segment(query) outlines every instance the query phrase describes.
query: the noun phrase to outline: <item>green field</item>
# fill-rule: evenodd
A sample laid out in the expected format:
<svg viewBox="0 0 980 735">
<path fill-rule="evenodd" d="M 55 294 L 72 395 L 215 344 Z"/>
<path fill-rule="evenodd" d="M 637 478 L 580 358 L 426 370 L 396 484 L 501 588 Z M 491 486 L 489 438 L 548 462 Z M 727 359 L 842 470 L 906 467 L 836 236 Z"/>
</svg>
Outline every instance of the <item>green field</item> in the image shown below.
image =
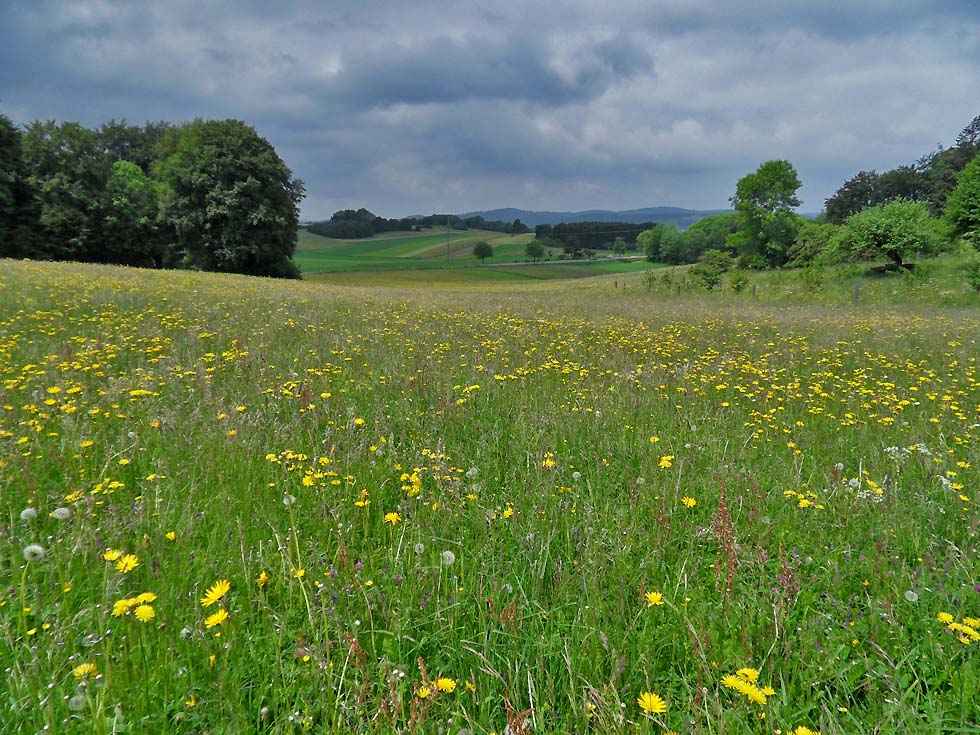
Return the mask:
<svg viewBox="0 0 980 735">
<path fill-rule="evenodd" d="M 978 732 L 980 728 L 980 500 L 980 302 L 950 261 L 924 261 L 915 277 L 867 279 L 856 265 L 815 273 L 759 272 L 741 292 L 695 290 L 681 268 L 561 279 L 530 274 L 649 266 L 609 263 L 391 271 L 354 269 L 299 282 L 209 274 L 0 260 L 0 528 L 0 656 L 6 675 L 0 714 L 4 732 L 113 733 L 682 733 L 694 735 Z"/>
<path fill-rule="evenodd" d="M 315 280 L 348 280 L 350 271 L 411 271 L 422 269 L 469 268 L 480 263 L 473 255 L 473 244 L 482 240 L 494 246 L 494 256 L 481 265 L 503 264 L 526 261 L 525 247 L 533 234 L 509 235 L 504 233 L 477 231 L 453 231 L 447 252 L 447 234 L 445 230 L 435 233 L 390 233 L 359 240 L 342 240 L 322 237 L 300 229 L 295 260 L 307 278 Z M 523 270 L 526 266 L 494 268 L 493 274 L 457 274 L 444 278 L 440 276 L 435 279 L 455 282 L 521 279 L 579 278 L 613 272 L 627 272 L 651 268 L 653 264 L 608 262 L 601 260 L 591 263 L 565 263 L 551 257 L 545 264 L 527 264 L 527 273 Z M 420 280 L 416 274 L 409 273 L 391 277 L 413 282 Z M 345 274 L 339 277 L 323 274 Z"/>
</svg>

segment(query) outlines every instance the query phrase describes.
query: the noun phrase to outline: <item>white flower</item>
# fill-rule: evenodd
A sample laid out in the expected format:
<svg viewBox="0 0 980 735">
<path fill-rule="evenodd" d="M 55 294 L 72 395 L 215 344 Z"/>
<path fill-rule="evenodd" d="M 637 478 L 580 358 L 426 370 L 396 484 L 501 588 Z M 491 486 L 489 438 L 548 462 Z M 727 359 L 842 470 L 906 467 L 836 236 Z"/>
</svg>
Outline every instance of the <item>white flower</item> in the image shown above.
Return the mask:
<svg viewBox="0 0 980 735">
<path fill-rule="evenodd" d="M 577 471 L 576 471 L 572 473 L 572 478 L 575 482 L 582 478 L 581 477 L 581 472 Z"/>
<path fill-rule="evenodd" d="M 441 553 L 441 557 L 442 563 L 446 566 L 450 566 L 455 563 L 456 557 L 454 553 L 450 550 L 445 550 Z"/>
<path fill-rule="evenodd" d="M 293 505 L 296 501 L 295 496 L 289 494 L 285 494 L 282 501 L 285 506 L 289 506 Z"/>
<path fill-rule="evenodd" d="M 71 510 L 66 507 L 60 507 L 51 512 L 51 516 L 58 520 L 66 520 L 70 518 L 72 514 Z"/>
<path fill-rule="evenodd" d="M 425 547 L 423 543 L 420 542 L 415 544 L 414 549 L 415 553 L 420 555 L 425 552 Z"/>
<path fill-rule="evenodd" d="M 27 521 L 36 518 L 38 514 L 36 509 L 32 507 L 28 507 L 23 509 L 20 513 L 21 520 Z"/>
<path fill-rule="evenodd" d="M 44 558 L 46 553 L 43 547 L 37 544 L 30 544 L 24 548 L 22 552 L 24 558 L 27 562 L 38 561 Z"/>
<path fill-rule="evenodd" d="M 852 478 L 847 481 L 848 487 L 852 489 L 858 489 L 861 484 L 859 478 Z"/>
</svg>

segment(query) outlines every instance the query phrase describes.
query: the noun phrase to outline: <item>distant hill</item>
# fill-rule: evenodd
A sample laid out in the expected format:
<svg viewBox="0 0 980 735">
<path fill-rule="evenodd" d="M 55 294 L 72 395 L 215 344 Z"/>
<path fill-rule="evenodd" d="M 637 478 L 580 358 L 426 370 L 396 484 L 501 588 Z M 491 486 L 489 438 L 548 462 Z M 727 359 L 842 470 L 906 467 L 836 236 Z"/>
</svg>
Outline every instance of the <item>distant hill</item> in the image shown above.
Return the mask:
<svg viewBox="0 0 980 735">
<path fill-rule="evenodd" d="M 539 224 L 554 224 L 594 221 L 608 221 L 638 223 L 648 222 L 665 223 L 675 223 L 681 228 L 685 228 L 707 216 L 732 210 L 693 210 L 675 207 L 651 207 L 624 211 L 598 210 L 590 210 L 575 212 L 532 211 L 513 208 L 506 208 L 472 212 L 458 215 L 462 217 L 480 216 L 489 221 L 500 220 L 510 222 L 519 218 L 522 223 L 532 228 Z"/>
</svg>

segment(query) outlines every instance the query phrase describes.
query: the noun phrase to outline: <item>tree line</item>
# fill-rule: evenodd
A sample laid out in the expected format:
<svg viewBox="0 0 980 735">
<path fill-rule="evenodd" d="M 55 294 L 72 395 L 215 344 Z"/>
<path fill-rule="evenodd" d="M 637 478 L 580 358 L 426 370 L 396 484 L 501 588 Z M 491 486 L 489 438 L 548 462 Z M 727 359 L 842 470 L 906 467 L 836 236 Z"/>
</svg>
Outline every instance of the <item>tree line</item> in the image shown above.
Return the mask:
<svg viewBox="0 0 980 735">
<path fill-rule="evenodd" d="M 22 128 L 0 114 L 0 257 L 68 260 L 158 268 L 180 267 L 278 277 L 300 277 L 292 258 L 295 251 L 299 206 L 305 190 L 269 143 L 251 127 L 238 120 L 197 120 L 185 123 L 149 122 L 141 126 L 113 120 L 93 130 L 74 122 L 35 121 Z"/>
<path fill-rule="evenodd" d="M 457 215 L 437 214 L 394 219 L 386 219 L 375 214 L 364 208 L 355 210 L 345 209 L 334 213 L 330 220 L 316 221 L 309 224 L 307 228 L 311 233 L 327 237 L 342 239 L 361 239 L 386 232 L 405 231 L 418 231 L 433 227 L 449 227 L 460 230 L 475 229 L 516 234 L 527 233 L 528 229 L 519 218 L 510 223 L 502 221 L 487 221 L 481 216 L 461 217 Z"/>
<path fill-rule="evenodd" d="M 801 203 L 796 194 L 802 183 L 790 161 L 772 159 L 739 180 L 731 200 L 735 212 L 706 217 L 683 232 L 671 225 L 659 224 L 641 233 L 636 239 L 650 260 L 671 263 L 696 263 L 690 274 L 709 289 L 720 283 L 721 275 L 727 270 L 817 266 L 837 262 L 880 259 L 886 261 L 877 271 L 913 270 L 916 257 L 936 255 L 959 247 L 972 257 L 970 268 L 980 273 L 980 115 L 958 135 L 955 144 L 920 159 L 916 164 L 903 166 L 881 174 L 864 170 L 844 183 L 826 202 L 824 213 L 811 220 L 792 211 Z"/>
</svg>

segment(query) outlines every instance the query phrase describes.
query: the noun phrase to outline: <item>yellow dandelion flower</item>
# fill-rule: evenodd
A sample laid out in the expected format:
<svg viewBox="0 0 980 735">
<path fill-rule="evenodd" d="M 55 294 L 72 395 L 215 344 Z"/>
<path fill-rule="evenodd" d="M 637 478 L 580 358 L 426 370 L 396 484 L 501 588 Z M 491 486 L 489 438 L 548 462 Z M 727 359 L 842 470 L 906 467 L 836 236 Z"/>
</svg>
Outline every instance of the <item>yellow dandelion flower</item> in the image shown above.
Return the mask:
<svg viewBox="0 0 980 735">
<path fill-rule="evenodd" d="M 954 617 L 950 613 L 946 612 L 939 612 L 937 615 L 937 620 L 942 623 L 946 624 L 950 623 L 954 621 Z"/>
<path fill-rule="evenodd" d="M 110 549 L 112 548 L 106 550 L 103 554 L 103 559 L 109 562 L 113 562 L 117 560 L 122 556 L 122 552 L 117 549 Z"/>
<path fill-rule="evenodd" d="M 90 662 L 85 662 L 73 668 L 72 672 L 76 679 L 94 678 L 98 674 L 98 670 L 95 664 Z"/>
<path fill-rule="evenodd" d="M 648 714 L 662 714 L 666 712 L 667 708 L 665 701 L 659 695 L 645 690 L 636 700 L 638 705 Z"/>
<path fill-rule="evenodd" d="M 303 568 L 295 569 L 295 568 L 291 570 L 291 574 L 293 578 L 299 579 L 305 577 L 305 569 Z"/>
<path fill-rule="evenodd" d="M 417 696 L 421 699 L 425 699 L 431 694 L 431 690 L 425 686 L 421 686 L 417 691 Z"/>
<path fill-rule="evenodd" d="M 650 591 L 645 594 L 645 598 L 647 602 L 647 607 L 656 606 L 660 606 L 664 604 L 663 597 L 662 593 L 654 591 Z"/>
<path fill-rule="evenodd" d="M 736 673 L 737 676 L 750 683 L 755 683 L 759 677 L 759 671 L 752 668 L 741 668 Z"/>
<path fill-rule="evenodd" d="M 135 604 L 148 604 L 156 601 L 157 597 L 156 593 L 149 592 L 145 592 L 138 595 L 135 599 Z"/>
<path fill-rule="evenodd" d="M 440 677 L 435 682 L 435 686 L 440 692 L 447 693 L 452 693 L 455 689 L 457 685 L 453 679 L 445 677 Z"/>
<path fill-rule="evenodd" d="M 165 536 L 168 540 L 173 541 L 176 539 L 176 534 L 174 531 L 170 531 L 165 534 Z"/>
<path fill-rule="evenodd" d="M 664 455 L 660 457 L 658 467 L 664 469 L 671 468 L 674 459 L 674 455 Z"/>
<path fill-rule="evenodd" d="M 221 624 L 226 621 L 228 617 L 227 609 L 221 608 L 206 618 L 205 623 L 206 628 L 210 629 Z"/>
<path fill-rule="evenodd" d="M 129 597 L 115 601 L 111 614 L 114 617 L 120 617 L 129 613 L 133 607 L 137 604 L 135 598 L 129 599 Z"/>
<path fill-rule="evenodd" d="M 697 505 L 697 500 L 692 497 L 686 496 L 681 499 L 683 505 L 688 508 L 692 508 Z"/>
<path fill-rule="evenodd" d="M 208 607 L 219 601 L 230 589 L 230 582 L 226 579 L 220 579 L 207 589 L 205 595 L 200 602 L 203 607 Z"/>
<path fill-rule="evenodd" d="M 126 574 L 138 567 L 140 562 L 137 556 L 133 554 L 126 554 L 117 561 L 115 565 L 116 570 L 124 574 Z"/>
<path fill-rule="evenodd" d="M 135 607 L 134 615 L 140 622 L 145 623 L 150 622 L 155 616 L 155 609 L 150 605 L 146 604 L 142 604 Z"/>
<path fill-rule="evenodd" d="M 385 514 L 383 518 L 384 518 L 384 522 L 390 524 L 392 527 L 402 520 L 402 516 L 397 512 L 392 511 Z"/>
<path fill-rule="evenodd" d="M 728 674 L 723 677 L 721 681 L 722 685 L 727 688 L 739 690 L 743 683 L 737 676 L 730 674 Z"/>
<path fill-rule="evenodd" d="M 263 570 L 260 574 L 256 581 L 257 585 L 262 589 L 268 583 L 269 577 L 267 573 Z"/>
</svg>

